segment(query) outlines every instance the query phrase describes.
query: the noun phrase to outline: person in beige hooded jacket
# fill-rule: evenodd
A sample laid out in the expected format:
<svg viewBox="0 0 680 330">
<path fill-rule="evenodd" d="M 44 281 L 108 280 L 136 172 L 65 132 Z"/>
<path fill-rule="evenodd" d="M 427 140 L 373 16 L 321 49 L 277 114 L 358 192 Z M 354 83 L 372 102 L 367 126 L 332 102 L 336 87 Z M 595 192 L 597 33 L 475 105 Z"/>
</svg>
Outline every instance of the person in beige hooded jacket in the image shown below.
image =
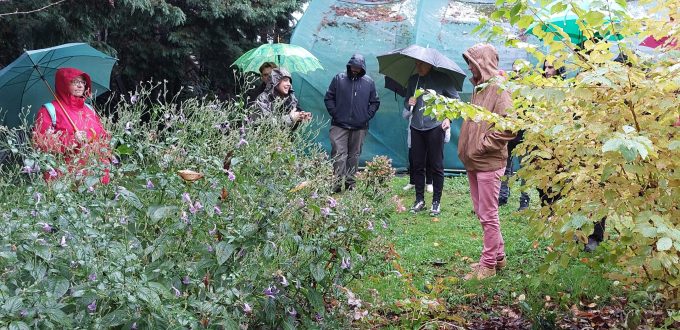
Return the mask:
<svg viewBox="0 0 680 330">
<path fill-rule="evenodd" d="M 461 127 L 458 145 L 458 156 L 466 168 L 474 210 L 482 226 L 483 232 L 483 249 L 479 263 L 473 265 L 473 271 L 465 276 L 466 281 L 473 278 L 481 279 L 496 275 L 496 270 L 505 266 L 506 260 L 498 213 L 498 199 L 501 182 L 501 178 L 504 173 L 508 156 L 507 142 L 513 139 L 515 134 L 493 130 L 489 123 L 484 121 L 478 122 L 470 120 L 465 120 Z M 471 103 L 485 108 L 500 115 L 505 115 L 508 108 L 512 107 L 512 101 L 509 91 L 500 90 L 498 85 L 494 83 L 494 79 L 502 79 L 498 67 L 499 58 L 496 49 L 490 44 L 480 43 L 466 50 L 463 55 L 473 75 L 471 81 L 474 87 Z M 478 85 L 488 83 L 483 87 Z"/>
</svg>

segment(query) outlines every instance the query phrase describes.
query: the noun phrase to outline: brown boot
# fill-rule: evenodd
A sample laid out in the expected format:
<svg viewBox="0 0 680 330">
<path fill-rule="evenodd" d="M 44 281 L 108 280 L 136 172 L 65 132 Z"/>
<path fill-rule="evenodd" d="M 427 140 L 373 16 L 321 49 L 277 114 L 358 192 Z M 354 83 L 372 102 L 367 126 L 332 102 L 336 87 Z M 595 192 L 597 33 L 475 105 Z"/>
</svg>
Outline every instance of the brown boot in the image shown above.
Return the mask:
<svg viewBox="0 0 680 330">
<path fill-rule="evenodd" d="M 472 271 L 466 275 L 465 274 L 464 280 L 468 281 L 469 280 L 473 279 L 482 280 L 496 275 L 496 269 L 494 268 L 489 268 L 481 265 L 477 265 Z"/>
</svg>

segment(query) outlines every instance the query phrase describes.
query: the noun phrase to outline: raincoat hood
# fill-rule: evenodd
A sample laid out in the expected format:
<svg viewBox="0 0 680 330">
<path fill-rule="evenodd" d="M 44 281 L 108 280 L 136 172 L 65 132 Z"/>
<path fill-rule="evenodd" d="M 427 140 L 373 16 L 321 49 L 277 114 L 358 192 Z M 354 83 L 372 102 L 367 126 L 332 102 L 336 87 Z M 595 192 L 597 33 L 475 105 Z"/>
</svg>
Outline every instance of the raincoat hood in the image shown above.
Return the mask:
<svg viewBox="0 0 680 330">
<path fill-rule="evenodd" d="M 284 78 L 289 78 L 289 79 L 292 85 L 292 76 L 286 69 L 280 68 L 276 68 L 272 70 L 271 75 L 271 81 L 269 85 L 268 84 L 267 92 L 273 92 L 275 89 L 283 79 Z"/>
<path fill-rule="evenodd" d="M 89 96 L 91 92 L 91 87 L 92 85 L 90 76 L 82 71 L 74 68 L 61 68 L 56 71 L 55 78 L 55 92 L 58 99 L 62 102 L 64 106 L 69 107 L 80 108 L 84 107 L 85 98 Z M 84 97 L 77 97 L 71 94 L 69 89 L 71 81 L 77 77 L 81 77 L 86 81 Z"/>
<path fill-rule="evenodd" d="M 363 77 L 366 73 L 366 66 L 364 57 L 360 54 L 354 54 L 350 59 L 347 64 L 346 66 L 347 72 L 348 77 L 352 77 L 351 67 L 353 66 L 362 68 L 361 69 L 361 73 L 356 77 L 359 78 Z"/>
<path fill-rule="evenodd" d="M 499 61 L 498 53 L 493 45 L 485 43 L 480 43 L 466 50 L 463 54 L 465 61 L 469 64 L 477 68 L 481 75 L 481 78 L 476 78 L 473 74 L 470 80 L 474 86 L 478 85 L 485 82 L 494 77 L 499 75 L 498 65 Z"/>
</svg>

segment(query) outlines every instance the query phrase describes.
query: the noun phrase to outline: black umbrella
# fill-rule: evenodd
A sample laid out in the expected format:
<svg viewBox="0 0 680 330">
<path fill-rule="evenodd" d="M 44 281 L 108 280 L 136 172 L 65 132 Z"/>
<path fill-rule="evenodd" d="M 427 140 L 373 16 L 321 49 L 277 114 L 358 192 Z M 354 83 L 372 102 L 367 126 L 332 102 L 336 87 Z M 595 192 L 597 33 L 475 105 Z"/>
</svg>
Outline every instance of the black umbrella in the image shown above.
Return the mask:
<svg viewBox="0 0 680 330">
<path fill-rule="evenodd" d="M 410 77 L 417 72 L 415 70 L 417 60 L 431 64 L 434 70 L 444 73 L 451 79 L 454 87 L 461 92 L 466 75 L 460 67 L 453 61 L 433 48 L 427 48 L 416 45 L 412 45 L 401 49 L 397 49 L 377 57 L 379 64 L 379 72 L 390 78 L 389 85 L 387 84 L 388 80 L 386 78 L 386 88 L 394 91 L 400 94 L 400 90 L 394 85 L 399 85 L 406 89 Z"/>
</svg>

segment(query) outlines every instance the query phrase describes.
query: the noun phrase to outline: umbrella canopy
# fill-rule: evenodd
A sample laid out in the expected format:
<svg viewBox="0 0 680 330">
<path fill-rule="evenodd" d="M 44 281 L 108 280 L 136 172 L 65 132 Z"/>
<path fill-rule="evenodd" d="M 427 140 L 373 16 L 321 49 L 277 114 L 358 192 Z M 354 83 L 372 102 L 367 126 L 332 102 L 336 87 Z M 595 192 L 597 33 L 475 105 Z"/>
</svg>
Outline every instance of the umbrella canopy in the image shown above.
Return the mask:
<svg viewBox="0 0 680 330">
<path fill-rule="evenodd" d="M 103 53 L 84 43 L 72 43 L 43 49 L 26 51 L 20 57 L 0 71 L 0 116 L 3 125 L 10 127 L 16 127 L 22 124 L 22 108 L 30 107 L 27 118 L 28 123 L 32 123 L 42 104 L 49 102 L 55 98 L 52 89 L 57 69 L 64 67 L 76 68 L 90 75 L 92 81 L 91 94 L 95 97 L 109 90 L 110 74 L 116 59 Z"/>
<path fill-rule="evenodd" d="M 466 75 L 462 69 L 452 60 L 433 48 L 427 48 L 416 45 L 412 45 L 404 48 L 391 51 L 377 57 L 379 64 L 379 72 L 390 78 L 389 85 L 387 82 L 385 87 L 398 93 L 401 91 L 397 86 L 406 88 L 410 77 L 416 73 L 416 59 L 428 63 L 432 65 L 434 70 L 444 73 L 451 79 L 453 84 L 457 90 L 461 91 Z"/>
<path fill-rule="evenodd" d="M 657 39 L 652 36 L 647 36 L 639 45 L 651 48 L 656 48 L 662 46 L 672 49 L 677 48 L 678 44 L 677 40 L 669 40 L 668 36 L 663 37 L 657 40 Z"/>
<path fill-rule="evenodd" d="M 563 30 L 570 38 L 573 44 L 580 44 L 587 40 L 577 23 L 579 18 L 572 9 L 567 9 L 550 15 L 550 10 L 554 4 L 550 4 L 543 13 L 542 17 L 545 23 L 538 22 L 533 24 L 527 29 L 526 33 L 535 35 L 535 28 L 542 26 L 543 31 L 550 32 L 555 32 L 559 29 Z M 579 2 L 572 2 L 571 5 L 576 5 L 584 11 L 588 12 L 588 15 L 595 15 L 602 14 L 605 23 L 610 22 L 610 13 L 615 16 L 614 11 L 625 11 L 621 6 L 613 2 L 608 4 L 608 10 L 602 10 L 591 6 L 594 1 L 583 1 Z M 619 36 L 610 35 L 606 37 L 613 40 L 621 39 Z M 620 21 L 618 17 L 614 17 L 614 22 Z M 560 36 L 556 35 L 554 40 L 559 40 Z"/>
<path fill-rule="evenodd" d="M 264 44 L 256 48 L 250 50 L 237 59 L 231 66 L 236 66 L 245 72 L 258 72 L 260 66 L 265 62 L 273 62 L 291 72 L 306 73 L 319 69 L 323 69 L 323 67 L 318 59 L 312 54 L 304 48 L 299 46 L 282 43 L 274 43 L 270 44 Z"/>
</svg>

